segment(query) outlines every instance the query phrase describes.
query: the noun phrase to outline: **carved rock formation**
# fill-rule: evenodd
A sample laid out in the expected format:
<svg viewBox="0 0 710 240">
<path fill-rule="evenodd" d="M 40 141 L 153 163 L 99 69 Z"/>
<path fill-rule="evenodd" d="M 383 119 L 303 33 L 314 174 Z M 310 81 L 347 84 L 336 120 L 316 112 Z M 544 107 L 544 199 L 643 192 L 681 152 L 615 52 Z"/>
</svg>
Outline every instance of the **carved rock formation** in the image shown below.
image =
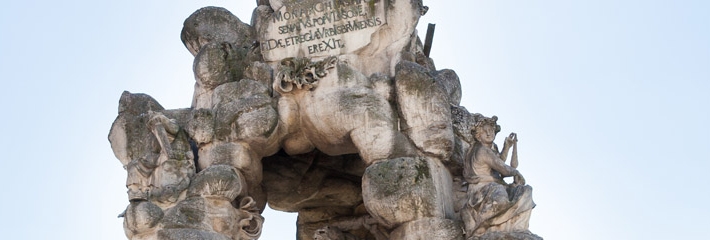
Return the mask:
<svg viewBox="0 0 710 240">
<path fill-rule="evenodd" d="M 194 57 L 195 89 L 190 108 L 166 110 L 149 95 L 124 92 L 119 102 L 119 112 L 109 134 L 112 149 L 127 171 L 129 205 L 123 214 L 125 234 L 130 239 L 259 239 L 264 219 L 261 214 L 267 204 L 277 210 L 298 213 L 298 239 L 354 240 L 359 239 L 540 239 L 526 229 L 532 207 L 531 189 L 517 170 L 517 135 L 511 134 L 501 152 L 492 144 L 496 131 L 495 119 L 469 113 L 460 103 L 462 94 L 458 76 L 452 69 L 437 70 L 432 60 L 423 54 L 423 47 L 415 31 L 418 20 L 428 9 L 420 0 L 402 1 L 372 0 L 258 0 L 250 26 L 222 7 L 206 7 L 198 10 L 185 20 L 181 40 Z M 511 147 L 513 151 L 510 167 L 505 162 Z M 504 183 L 503 177 L 515 177 L 514 184 Z"/>
</svg>

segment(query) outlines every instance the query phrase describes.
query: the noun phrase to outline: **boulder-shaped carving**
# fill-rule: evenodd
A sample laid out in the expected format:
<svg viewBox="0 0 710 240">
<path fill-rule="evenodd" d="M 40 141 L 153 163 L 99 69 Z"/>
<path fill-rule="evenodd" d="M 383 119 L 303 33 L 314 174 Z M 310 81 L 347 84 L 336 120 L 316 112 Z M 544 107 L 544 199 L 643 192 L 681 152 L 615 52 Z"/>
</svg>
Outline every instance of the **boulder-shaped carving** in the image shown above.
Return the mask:
<svg viewBox="0 0 710 240">
<path fill-rule="evenodd" d="M 413 151 L 405 137 L 396 128 L 395 114 L 386 98 L 373 89 L 373 85 L 370 79 L 344 62 L 338 62 L 335 67 L 325 76 L 318 81 L 318 86 L 308 91 L 302 90 L 283 94 L 279 102 L 280 117 L 287 134 L 283 138 L 282 145 L 288 154 L 300 154 L 310 150 L 314 147 L 329 155 L 338 155 L 354 153 L 358 153 L 367 164 L 380 160 L 401 156 L 411 156 Z"/>
<path fill-rule="evenodd" d="M 128 206 L 124 214 L 124 227 L 125 233 L 128 238 L 140 238 L 144 236 L 148 236 L 152 234 L 158 224 L 163 218 L 164 214 L 162 209 L 149 201 L 135 201 Z"/>
<path fill-rule="evenodd" d="M 174 207 L 166 211 L 163 223 L 164 229 L 191 229 L 208 231 L 212 231 L 212 226 L 206 222 L 205 204 L 206 199 L 198 196 L 189 197 L 179 203 Z"/>
<path fill-rule="evenodd" d="M 255 61 L 250 63 L 247 67 L 244 72 L 244 79 L 251 79 L 261 83 L 266 86 L 270 86 L 273 80 L 273 69 L 267 64 L 263 62 Z"/>
<path fill-rule="evenodd" d="M 417 220 L 406 223 L 394 230 L 390 235 L 389 240 L 429 239 L 446 240 L 456 240 L 463 239 L 463 237 L 460 224 L 450 219 L 434 218 L 426 218 Z"/>
<path fill-rule="evenodd" d="M 332 239 L 355 240 L 388 240 L 389 231 L 378 224 L 376 220 L 369 215 L 360 215 L 353 217 L 343 217 L 331 219 L 317 223 L 304 224 L 306 229 L 307 228 L 318 226 L 318 228 L 311 231 L 299 229 L 299 237 L 302 239 L 325 240 Z M 304 213 L 303 212 L 299 212 L 299 216 Z M 304 234 L 311 234 L 305 237 Z M 301 222 L 299 217 L 299 223 Z"/>
<path fill-rule="evenodd" d="M 217 195 L 205 196 L 207 197 L 196 196 L 190 197 L 181 202 L 176 206 L 166 212 L 163 222 L 163 229 L 157 233 L 159 239 L 222 239 L 222 235 L 229 239 L 258 239 L 261 233 L 261 229 L 264 219 L 260 214 L 255 202 L 251 197 L 241 197 L 236 203 L 238 208 L 235 208 L 230 199 Z"/>
<path fill-rule="evenodd" d="M 475 121 L 475 120 L 465 107 L 461 106 L 451 106 L 452 124 L 455 138 L 454 139 L 455 146 L 449 161 L 444 163 L 452 174 L 452 176 L 459 184 L 454 186 L 454 192 L 459 192 L 462 190 L 456 190 L 458 185 L 459 187 L 462 180 L 463 164 L 466 158 L 466 154 L 470 147 L 470 143 L 474 142 L 475 140 L 472 134 L 472 127 Z M 465 192 L 465 189 L 461 191 Z"/>
<path fill-rule="evenodd" d="M 226 42 L 239 46 L 251 46 L 255 38 L 253 28 L 225 9 L 220 7 L 205 7 L 196 11 L 186 19 L 183 25 L 183 29 L 181 35 L 181 40 L 192 54 L 196 56 L 202 47 L 208 43 L 213 42 L 219 43 Z"/>
<path fill-rule="evenodd" d="M 266 149 L 259 152 L 263 155 L 274 154 L 278 146 L 274 143 L 269 143 L 271 136 L 276 129 L 278 121 L 278 114 L 275 108 L 275 102 L 270 96 L 270 90 L 267 86 L 252 80 L 245 79 L 238 82 L 230 83 L 222 85 L 215 90 L 214 100 L 215 130 L 215 136 L 218 140 L 225 141 L 243 141 L 248 143 L 252 146 L 260 146 L 255 149 Z"/>
<path fill-rule="evenodd" d="M 245 181 L 239 172 L 232 167 L 227 165 L 214 165 L 197 174 L 194 179 L 188 190 L 188 196 L 216 197 L 220 197 L 228 199 L 231 201 L 235 199 L 243 193 L 244 189 L 243 189 Z"/>
<path fill-rule="evenodd" d="M 454 139 L 448 94 L 444 91 L 434 78 L 430 71 L 413 62 L 403 61 L 397 65 L 395 80 L 395 84 L 399 109 L 403 120 L 401 128 L 421 152 L 434 156 L 443 161 L 448 161 L 454 146 Z"/>
<path fill-rule="evenodd" d="M 193 98 L 193 108 L 212 108 L 212 101 L 214 89 L 223 84 L 236 81 L 242 79 L 244 71 L 247 65 L 246 55 L 248 50 L 236 46 L 228 42 L 211 42 L 202 47 L 194 60 L 193 69 L 196 81 L 195 92 Z"/>
<path fill-rule="evenodd" d="M 360 180 L 365 167 L 361 159 L 353 155 L 331 157 L 321 153 L 316 152 L 290 157 L 280 153 L 263 159 L 264 169 L 264 185 L 268 191 L 269 201 L 271 208 L 283 211 L 294 212 L 321 207 L 330 208 L 347 208 L 351 209 L 362 203 Z"/>
<path fill-rule="evenodd" d="M 363 199 L 368 212 L 372 213 L 374 218 L 389 228 L 398 226 L 406 222 L 429 217 L 440 218 L 446 218 L 453 215 L 453 208 L 450 193 L 444 190 L 450 190 L 450 180 L 440 179 L 440 175 L 446 175 L 447 170 L 433 160 L 422 158 L 400 158 L 378 162 L 368 167 L 363 177 Z"/>
<path fill-rule="evenodd" d="M 374 73 L 384 73 L 394 77 L 396 65 L 401 61 L 401 56 L 400 52 L 410 43 L 413 35 L 416 35 L 416 27 L 425 7 L 421 0 L 411 0 L 409 1 L 381 1 L 378 3 L 383 3 L 387 5 L 386 26 L 372 35 L 372 43 L 356 52 L 356 54 L 347 55 L 348 60 L 352 62 L 355 68 L 359 69 L 368 76 Z"/>
<path fill-rule="evenodd" d="M 199 108 L 191 111 L 189 115 L 189 120 L 187 121 L 187 125 L 186 129 L 189 134 L 192 138 L 197 144 L 206 144 L 211 143 L 214 137 L 214 117 L 211 109 L 203 108 Z"/>
<path fill-rule="evenodd" d="M 347 232 L 343 232 L 340 228 L 334 227 L 326 226 L 315 231 L 315 235 L 314 233 L 313 238 L 315 240 L 361 240 L 361 238 L 359 238 L 354 235 Z"/>
<path fill-rule="evenodd" d="M 163 229 L 158 232 L 158 240 L 202 240 L 206 239 L 215 240 L 235 240 L 227 236 L 214 232 L 192 229 Z"/>
<path fill-rule="evenodd" d="M 486 233 L 479 237 L 469 238 L 475 240 L 499 240 L 503 239 L 520 240 L 543 240 L 543 238 L 538 236 L 534 234 L 529 231 L 519 231 L 505 232 L 501 232 L 495 231 L 497 232 L 490 232 Z"/>
<path fill-rule="evenodd" d="M 433 74 L 436 82 L 437 82 L 447 95 L 449 100 L 450 104 L 457 107 L 460 103 L 462 95 L 460 81 L 458 75 L 453 70 L 449 69 L 445 69 L 443 70 L 437 71 Z"/>
</svg>

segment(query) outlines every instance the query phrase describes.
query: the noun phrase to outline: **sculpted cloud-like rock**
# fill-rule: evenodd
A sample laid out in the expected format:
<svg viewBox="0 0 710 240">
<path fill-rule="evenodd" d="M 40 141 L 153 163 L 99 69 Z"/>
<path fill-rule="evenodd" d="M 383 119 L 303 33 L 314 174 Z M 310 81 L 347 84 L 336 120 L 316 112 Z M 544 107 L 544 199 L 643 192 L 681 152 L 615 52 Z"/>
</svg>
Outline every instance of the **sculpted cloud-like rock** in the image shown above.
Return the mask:
<svg viewBox="0 0 710 240">
<path fill-rule="evenodd" d="M 185 20 L 180 38 L 192 55 L 195 84 L 192 106 L 182 109 L 165 109 L 149 95 L 124 92 L 120 99 L 118 115 L 110 130 L 109 141 L 116 156 L 126 169 L 129 206 L 123 214 L 125 234 L 130 239 L 259 239 L 265 219 L 260 215 L 268 203 L 273 209 L 299 213 L 297 239 L 377 239 L 541 239 L 527 230 L 533 203 L 532 190 L 518 170 L 517 134 L 509 134 L 501 151 L 492 143 L 499 128 L 495 118 L 469 113 L 460 103 L 462 94 L 459 77 L 452 69 L 437 70 L 432 60 L 426 56 L 415 29 L 419 19 L 429 9 L 420 1 L 358 0 L 259 0 L 248 25 L 222 7 L 206 7 L 198 10 Z M 503 177 L 514 177 L 513 184 L 505 183 Z M 505 163 L 512 149 L 510 166 Z"/>
</svg>

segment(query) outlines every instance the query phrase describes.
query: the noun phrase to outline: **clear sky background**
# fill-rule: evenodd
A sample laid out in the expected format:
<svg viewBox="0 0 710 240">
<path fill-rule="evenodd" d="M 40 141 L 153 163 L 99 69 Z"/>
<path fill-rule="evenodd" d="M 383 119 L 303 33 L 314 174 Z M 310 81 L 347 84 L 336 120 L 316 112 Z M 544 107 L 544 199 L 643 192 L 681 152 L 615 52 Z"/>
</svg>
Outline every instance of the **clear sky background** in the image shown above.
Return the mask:
<svg viewBox="0 0 710 240">
<path fill-rule="evenodd" d="M 702 0 L 546 0 L 477 0 L 473 1 L 425 0 L 431 11 L 419 21 L 420 35 L 423 39 L 427 23 L 437 23 L 432 55 L 439 69 L 455 69 L 461 80 L 464 95 L 462 103 L 469 111 L 498 116 L 503 129 L 497 143 L 511 130 L 519 134 L 520 170 L 534 189 L 535 208 L 529 229 L 547 239 L 710 239 L 708 228 L 710 189 L 708 182 L 710 139 L 710 1 Z M 116 217 L 128 204 L 124 186 L 126 173 L 110 149 L 107 134 L 116 114 L 121 91 L 149 93 L 166 108 L 189 108 L 193 91 L 192 56 L 184 47 L 179 36 L 184 19 L 202 6 L 223 6 L 248 23 L 256 1 L 5 1 L 0 8 L 0 101 L 2 106 L 0 149 L 3 154 L 0 167 L 0 230 L 3 239 L 123 239 L 122 220 Z M 263 238 L 267 240 L 295 239 L 295 216 L 267 211 Z"/>
</svg>

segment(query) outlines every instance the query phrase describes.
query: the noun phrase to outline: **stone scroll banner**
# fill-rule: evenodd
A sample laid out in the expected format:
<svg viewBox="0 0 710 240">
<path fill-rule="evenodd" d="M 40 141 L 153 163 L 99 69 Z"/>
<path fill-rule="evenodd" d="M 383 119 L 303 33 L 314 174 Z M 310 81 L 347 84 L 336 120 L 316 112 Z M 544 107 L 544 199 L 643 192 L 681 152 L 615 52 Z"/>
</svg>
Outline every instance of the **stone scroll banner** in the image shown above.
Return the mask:
<svg viewBox="0 0 710 240">
<path fill-rule="evenodd" d="M 259 40 L 261 51 L 266 61 L 277 61 L 290 57 L 300 57 L 317 58 L 351 53 L 371 43 L 371 35 L 380 29 L 386 22 L 386 1 L 375 0 L 284 0 L 282 6 L 273 6 L 276 10 L 265 21 L 266 26 L 259 35 Z"/>
</svg>

